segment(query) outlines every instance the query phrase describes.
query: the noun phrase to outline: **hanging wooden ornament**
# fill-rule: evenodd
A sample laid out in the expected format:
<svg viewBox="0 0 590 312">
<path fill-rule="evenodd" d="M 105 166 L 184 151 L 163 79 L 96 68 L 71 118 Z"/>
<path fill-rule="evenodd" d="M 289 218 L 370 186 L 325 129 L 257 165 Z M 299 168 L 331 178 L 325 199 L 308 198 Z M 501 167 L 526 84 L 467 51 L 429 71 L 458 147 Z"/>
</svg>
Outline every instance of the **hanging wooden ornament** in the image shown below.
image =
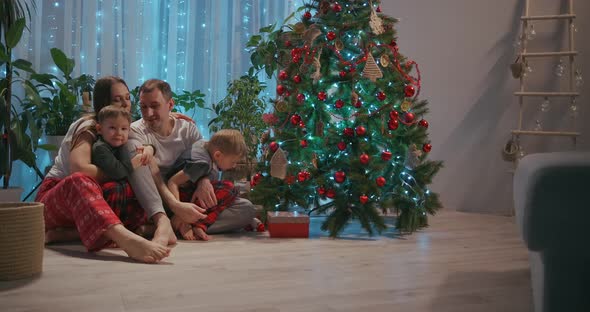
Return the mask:
<svg viewBox="0 0 590 312">
<path fill-rule="evenodd" d="M 335 48 L 339 51 L 343 50 L 344 46 L 343 42 L 340 39 L 336 39 L 334 43 Z"/>
<path fill-rule="evenodd" d="M 279 147 L 275 152 L 272 157 L 270 163 L 270 174 L 271 176 L 276 178 L 283 179 L 286 177 L 287 169 L 287 158 L 285 152 Z"/>
<path fill-rule="evenodd" d="M 351 94 L 351 105 L 355 106 L 358 101 L 359 97 L 357 93 L 353 90 Z"/>
<path fill-rule="evenodd" d="M 316 25 L 317 24 L 312 24 L 305 32 L 303 35 L 303 40 L 304 38 L 305 45 L 312 46 L 313 42 L 322 32 L 321 31 Z"/>
<path fill-rule="evenodd" d="M 406 112 L 410 110 L 412 105 L 412 103 L 410 101 L 406 100 L 404 100 L 401 105 L 400 107 L 402 111 Z"/>
<path fill-rule="evenodd" d="M 313 153 L 312 162 L 312 164 L 316 170 L 318 167 L 318 158 L 316 153 Z"/>
<path fill-rule="evenodd" d="M 420 164 L 420 158 L 422 155 L 422 151 L 417 148 L 416 144 L 411 144 L 409 147 L 408 152 L 406 156 L 406 159 L 405 166 L 409 168 L 413 169 Z"/>
<path fill-rule="evenodd" d="M 372 4 L 372 1 L 369 1 L 371 8 L 370 19 L 369 24 L 373 33 L 377 35 L 384 33 L 383 21 L 381 19 L 377 14 Z"/>
<path fill-rule="evenodd" d="M 380 58 L 380 62 L 381 66 L 386 67 L 388 67 L 390 63 L 390 59 L 388 55 L 386 54 L 382 54 Z"/>
<path fill-rule="evenodd" d="M 318 121 L 317 123 L 316 121 L 315 134 L 315 135 L 319 137 L 323 137 L 324 133 L 324 125 L 322 121 Z"/>
<path fill-rule="evenodd" d="M 374 82 L 376 82 L 377 78 L 382 78 L 383 76 L 382 72 L 381 71 L 377 65 L 371 53 L 368 53 L 367 60 L 363 71 L 362 76 L 369 79 Z"/>
<path fill-rule="evenodd" d="M 315 68 L 315 72 L 311 75 L 312 80 L 313 78 L 313 83 L 315 84 L 320 80 L 322 76 L 320 71 L 321 67 L 320 58 L 322 52 L 321 48 L 317 54 L 318 55 L 313 58 L 312 66 Z"/>
</svg>

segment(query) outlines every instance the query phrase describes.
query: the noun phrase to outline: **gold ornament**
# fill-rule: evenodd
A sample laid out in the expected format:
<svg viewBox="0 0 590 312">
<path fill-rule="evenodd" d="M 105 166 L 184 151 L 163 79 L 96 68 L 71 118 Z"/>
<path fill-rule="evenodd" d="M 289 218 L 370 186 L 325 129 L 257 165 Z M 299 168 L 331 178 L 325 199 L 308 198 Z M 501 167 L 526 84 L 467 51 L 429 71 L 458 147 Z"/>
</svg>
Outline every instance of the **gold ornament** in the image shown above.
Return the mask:
<svg viewBox="0 0 590 312">
<path fill-rule="evenodd" d="M 380 58 L 380 62 L 381 66 L 386 67 L 390 64 L 390 60 L 388 55 L 386 54 L 382 54 Z"/>
<path fill-rule="evenodd" d="M 343 50 L 344 46 L 343 42 L 339 39 L 337 39 L 334 44 L 335 48 L 339 51 Z"/>
<path fill-rule="evenodd" d="M 287 111 L 288 105 L 285 101 L 281 100 L 276 103 L 275 108 L 277 111 L 283 113 Z"/>
<path fill-rule="evenodd" d="M 401 105 L 401 110 L 405 112 L 409 111 L 410 107 L 411 109 L 412 103 L 410 101 L 406 100 L 404 100 L 404 101 Z"/>
<path fill-rule="evenodd" d="M 383 75 L 381 71 L 377 65 L 371 53 L 368 53 L 368 55 L 366 63 L 363 71 L 362 76 L 369 79 L 374 82 L 376 82 L 377 78 L 381 78 L 384 76 Z"/>
</svg>

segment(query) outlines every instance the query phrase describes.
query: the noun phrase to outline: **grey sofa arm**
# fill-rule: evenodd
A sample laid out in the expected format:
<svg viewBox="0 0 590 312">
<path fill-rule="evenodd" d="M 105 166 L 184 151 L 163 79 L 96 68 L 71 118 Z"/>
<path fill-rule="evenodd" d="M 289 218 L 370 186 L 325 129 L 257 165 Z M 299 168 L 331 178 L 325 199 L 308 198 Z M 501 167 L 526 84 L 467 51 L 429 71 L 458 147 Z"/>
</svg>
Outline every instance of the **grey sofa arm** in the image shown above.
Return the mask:
<svg viewBox="0 0 590 312">
<path fill-rule="evenodd" d="M 589 231 L 585 229 L 590 223 L 590 152 L 560 152 L 556 153 L 532 154 L 525 157 L 520 161 L 514 176 L 514 198 L 515 210 L 524 241 L 529 249 L 535 251 L 541 251 L 548 247 L 556 244 L 560 245 L 569 242 L 576 237 L 590 237 Z"/>
<path fill-rule="evenodd" d="M 590 152 L 561 152 L 557 153 L 531 154 L 525 157 L 520 161 L 514 176 L 514 200 L 517 222 L 524 241 L 530 252 L 531 274 L 535 311 L 590 311 Z"/>
</svg>

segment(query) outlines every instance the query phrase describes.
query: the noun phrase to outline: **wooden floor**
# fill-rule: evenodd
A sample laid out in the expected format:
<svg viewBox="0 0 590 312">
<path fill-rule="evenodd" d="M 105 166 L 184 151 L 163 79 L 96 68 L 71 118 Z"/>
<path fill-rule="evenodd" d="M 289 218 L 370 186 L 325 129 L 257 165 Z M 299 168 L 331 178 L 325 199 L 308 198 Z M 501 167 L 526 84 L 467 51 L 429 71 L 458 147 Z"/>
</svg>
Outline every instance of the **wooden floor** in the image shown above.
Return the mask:
<svg viewBox="0 0 590 312">
<path fill-rule="evenodd" d="M 122 251 L 111 249 L 95 254 L 86 253 L 80 244 L 53 245 L 46 248 L 43 275 L 34 279 L 0 283 L 0 311 L 164 311 L 177 312 L 226 311 L 413 311 L 453 312 L 470 311 L 533 311 L 527 251 L 519 237 L 514 219 L 509 217 L 443 211 L 431 219 L 431 228 L 401 238 L 389 233 L 377 238 L 366 237 L 353 224 L 342 238 L 333 240 L 318 232 L 320 219 L 312 220 L 313 237 L 309 239 L 271 239 L 264 233 L 216 236 L 209 242 L 180 242 L 166 262 L 158 265 L 137 264 L 127 260 Z"/>
</svg>

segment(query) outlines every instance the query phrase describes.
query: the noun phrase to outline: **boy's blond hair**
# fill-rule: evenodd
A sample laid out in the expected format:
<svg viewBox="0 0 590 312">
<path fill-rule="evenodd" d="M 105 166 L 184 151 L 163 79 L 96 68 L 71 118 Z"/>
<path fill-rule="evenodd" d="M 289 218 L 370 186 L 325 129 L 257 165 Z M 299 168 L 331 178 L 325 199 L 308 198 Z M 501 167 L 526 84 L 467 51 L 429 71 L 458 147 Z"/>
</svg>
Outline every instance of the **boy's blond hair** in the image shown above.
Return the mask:
<svg viewBox="0 0 590 312">
<path fill-rule="evenodd" d="M 227 155 L 233 155 L 244 156 L 247 151 L 247 147 L 243 135 L 238 130 L 232 129 L 221 129 L 213 135 L 209 141 L 205 145 L 206 149 L 211 153 L 217 151 L 217 150 Z"/>
<path fill-rule="evenodd" d="M 110 105 L 105 107 L 100 110 L 97 116 L 97 120 L 99 124 L 103 123 L 106 119 L 116 118 L 121 116 L 122 117 L 126 119 L 131 123 L 132 122 L 132 118 L 130 113 L 126 110 L 120 107 L 114 105 Z"/>
</svg>

